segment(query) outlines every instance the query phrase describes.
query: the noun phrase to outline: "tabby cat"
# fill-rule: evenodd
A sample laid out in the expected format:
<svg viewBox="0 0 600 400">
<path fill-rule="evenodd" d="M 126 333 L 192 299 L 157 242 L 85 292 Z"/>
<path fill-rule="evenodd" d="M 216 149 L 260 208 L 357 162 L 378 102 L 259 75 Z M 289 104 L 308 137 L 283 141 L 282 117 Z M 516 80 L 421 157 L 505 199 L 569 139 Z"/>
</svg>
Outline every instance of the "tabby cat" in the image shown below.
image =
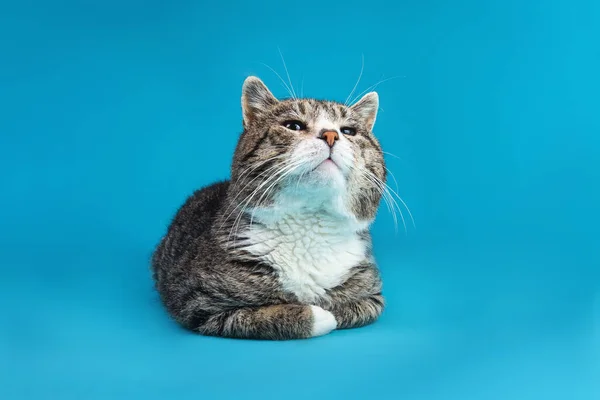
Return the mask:
<svg viewBox="0 0 600 400">
<path fill-rule="evenodd" d="M 369 227 L 375 217 L 381 197 L 381 188 L 387 177 L 381 146 L 372 132 L 378 109 L 378 94 L 369 92 L 352 106 L 330 101 L 291 98 L 278 101 L 259 78 L 249 76 L 243 84 L 242 95 L 243 127 L 233 158 L 230 180 L 216 183 L 196 191 L 179 210 L 153 255 L 152 268 L 157 290 L 168 313 L 183 327 L 205 335 L 235 338 L 282 340 L 306 338 L 324 335 L 336 329 L 359 327 L 375 322 L 383 310 L 382 283 L 372 254 Z"/>
</svg>

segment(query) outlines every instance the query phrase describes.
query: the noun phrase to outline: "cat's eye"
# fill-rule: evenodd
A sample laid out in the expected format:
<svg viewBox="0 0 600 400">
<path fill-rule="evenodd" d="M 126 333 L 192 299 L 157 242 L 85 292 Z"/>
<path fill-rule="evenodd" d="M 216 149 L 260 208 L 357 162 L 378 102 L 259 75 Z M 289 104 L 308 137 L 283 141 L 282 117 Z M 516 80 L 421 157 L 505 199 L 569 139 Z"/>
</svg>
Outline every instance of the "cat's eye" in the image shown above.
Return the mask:
<svg viewBox="0 0 600 400">
<path fill-rule="evenodd" d="M 294 120 L 289 120 L 291 121 L 286 121 L 281 125 L 290 130 L 297 131 L 301 131 L 306 130 L 306 125 L 300 121 Z"/>
<path fill-rule="evenodd" d="M 356 135 L 356 130 L 355 128 L 347 127 L 342 127 L 340 130 L 342 134 L 350 136 L 352 136 Z"/>
</svg>

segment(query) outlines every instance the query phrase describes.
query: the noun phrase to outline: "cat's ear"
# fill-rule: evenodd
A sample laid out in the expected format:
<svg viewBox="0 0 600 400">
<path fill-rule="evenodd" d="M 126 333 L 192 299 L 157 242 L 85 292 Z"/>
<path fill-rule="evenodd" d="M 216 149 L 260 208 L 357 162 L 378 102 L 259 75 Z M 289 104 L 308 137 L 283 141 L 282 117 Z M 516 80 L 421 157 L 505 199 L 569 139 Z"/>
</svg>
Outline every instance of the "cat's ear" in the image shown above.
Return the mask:
<svg viewBox="0 0 600 400">
<path fill-rule="evenodd" d="M 370 92 L 363 96 L 358 102 L 351 106 L 352 110 L 360 115 L 366 123 L 369 131 L 373 129 L 377 115 L 379 104 L 379 98 L 377 92 Z"/>
<path fill-rule="evenodd" d="M 277 103 L 278 101 L 269 90 L 265 84 L 258 78 L 250 75 L 244 82 L 242 92 L 242 105 L 244 125 L 246 126 L 255 120 L 258 115 Z"/>
</svg>

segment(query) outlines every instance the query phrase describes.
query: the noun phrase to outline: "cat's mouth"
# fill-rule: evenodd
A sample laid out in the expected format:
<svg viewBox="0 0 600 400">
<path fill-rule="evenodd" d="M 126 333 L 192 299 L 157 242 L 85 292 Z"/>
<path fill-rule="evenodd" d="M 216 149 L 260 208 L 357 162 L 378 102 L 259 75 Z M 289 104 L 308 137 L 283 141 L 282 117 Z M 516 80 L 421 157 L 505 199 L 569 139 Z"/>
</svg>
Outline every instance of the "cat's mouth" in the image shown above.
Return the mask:
<svg viewBox="0 0 600 400">
<path fill-rule="evenodd" d="M 335 161 L 330 157 L 332 156 L 330 156 L 322 162 L 322 164 L 325 163 L 331 163 L 335 165 L 337 167 L 339 167 Z"/>
<path fill-rule="evenodd" d="M 324 160 L 317 165 L 313 170 L 314 171 L 332 172 L 334 171 L 341 172 L 341 169 L 339 165 L 329 156 Z"/>
<path fill-rule="evenodd" d="M 324 177 L 334 177 L 340 175 L 345 176 L 343 165 L 340 163 L 341 159 L 337 155 L 332 152 L 327 153 L 323 154 L 318 159 L 314 160 L 315 162 L 314 166 L 311 171 L 311 172 L 319 176 Z"/>
</svg>

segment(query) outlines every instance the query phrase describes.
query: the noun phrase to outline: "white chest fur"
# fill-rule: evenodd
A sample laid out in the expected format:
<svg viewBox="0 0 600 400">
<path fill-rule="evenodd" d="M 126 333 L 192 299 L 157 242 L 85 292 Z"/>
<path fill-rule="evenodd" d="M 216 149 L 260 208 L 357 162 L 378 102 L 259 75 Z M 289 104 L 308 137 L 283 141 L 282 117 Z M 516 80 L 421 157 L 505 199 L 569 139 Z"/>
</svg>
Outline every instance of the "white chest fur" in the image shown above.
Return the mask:
<svg viewBox="0 0 600 400">
<path fill-rule="evenodd" d="M 367 245 L 356 232 L 356 224 L 343 218 L 320 211 L 308 211 L 286 214 L 267 224 L 254 225 L 244 234 L 248 239 L 246 250 L 273 265 L 278 271 L 281 283 L 285 290 L 294 293 L 300 301 L 309 303 L 324 294 L 326 289 L 330 289 L 344 282 L 350 270 L 364 259 Z"/>
</svg>

